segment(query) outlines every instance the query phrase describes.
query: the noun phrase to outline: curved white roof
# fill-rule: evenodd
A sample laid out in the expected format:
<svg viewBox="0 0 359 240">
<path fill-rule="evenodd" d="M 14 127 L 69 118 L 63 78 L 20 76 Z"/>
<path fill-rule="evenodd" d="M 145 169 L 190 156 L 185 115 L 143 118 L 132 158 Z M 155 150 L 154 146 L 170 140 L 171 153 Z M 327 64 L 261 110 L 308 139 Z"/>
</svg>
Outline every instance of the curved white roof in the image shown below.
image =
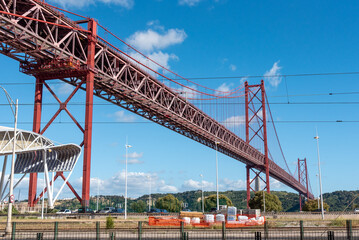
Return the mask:
<svg viewBox="0 0 359 240">
<path fill-rule="evenodd" d="M 75 144 L 70 144 L 55 146 L 51 140 L 39 134 L 29 131 L 17 129 L 16 134 L 16 143 L 15 154 L 16 152 L 15 173 L 17 174 L 21 173 L 44 172 L 44 154 L 46 150 L 46 162 L 49 172 L 71 171 L 74 167 L 81 153 L 81 147 Z M 12 154 L 13 148 L 14 132 L 14 128 L 0 126 L 0 156 L 3 156 Z"/>
<path fill-rule="evenodd" d="M 17 129 L 16 134 L 16 153 L 31 151 L 42 149 L 45 147 L 54 146 L 53 142 L 47 138 L 39 134 L 33 132 L 20 129 Z M 14 136 L 14 128 L 0 126 L 0 156 L 4 155 L 8 155 L 12 153 L 13 144 Z"/>
</svg>

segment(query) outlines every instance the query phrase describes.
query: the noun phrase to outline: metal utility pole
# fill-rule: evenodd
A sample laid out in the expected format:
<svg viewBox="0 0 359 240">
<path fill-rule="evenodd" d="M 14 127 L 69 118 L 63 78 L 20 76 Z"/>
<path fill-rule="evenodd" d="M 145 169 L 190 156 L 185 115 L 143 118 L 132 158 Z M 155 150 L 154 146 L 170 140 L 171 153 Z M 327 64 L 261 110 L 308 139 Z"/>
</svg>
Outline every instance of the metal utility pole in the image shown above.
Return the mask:
<svg viewBox="0 0 359 240">
<path fill-rule="evenodd" d="M 204 198 L 203 183 L 203 176 L 204 175 L 200 174 L 202 181 L 201 181 L 202 195 L 202 211 L 204 214 Z"/>
<path fill-rule="evenodd" d="M 317 173 L 316 176 L 318 179 L 318 209 L 320 209 L 320 202 L 319 204 L 320 198 L 320 189 L 319 176 Z"/>
<path fill-rule="evenodd" d="M 215 142 L 216 148 L 216 199 L 217 211 L 219 211 L 219 194 L 218 179 L 218 146 L 219 142 Z"/>
<path fill-rule="evenodd" d="M 128 155 L 128 148 L 131 148 L 132 146 L 127 144 L 127 139 L 126 142 L 126 146 L 125 144 L 126 152 L 126 156 L 125 165 L 126 165 L 125 169 L 126 167 L 125 172 L 125 219 L 127 219 L 127 171 Z"/>
<path fill-rule="evenodd" d="M 13 202 L 15 198 L 13 194 L 14 182 L 14 167 L 15 163 L 16 143 L 17 128 L 18 108 L 18 99 L 16 99 L 16 103 L 13 101 L 7 91 L 1 86 L 0 87 L 3 90 L 5 94 L 11 109 L 14 116 L 14 129 L 13 134 L 14 132 L 13 140 L 12 157 L 11 166 L 10 179 L 9 192 L 8 207 L 7 224 L 6 222 L 5 234 L 7 234 L 11 233 L 12 212 Z"/>
<path fill-rule="evenodd" d="M 100 179 L 98 179 L 97 190 L 97 204 L 96 211 L 98 211 L 99 207 L 99 191 Z"/>
<path fill-rule="evenodd" d="M 151 205 L 152 207 L 151 201 L 152 203 L 151 194 L 151 177 L 149 174 L 148 178 L 149 176 L 149 213 L 151 210 Z"/>
<path fill-rule="evenodd" d="M 322 188 L 321 171 L 320 164 L 320 160 L 319 143 L 319 138 L 317 130 L 316 131 L 316 136 L 314 137 L 317 141 L 317 146 L 318 162 L 319 178 L 320 192 L 321 208 L 322 221 L 323 219 L 324 221 L 324 212 L 323 203 Z"/>
<path fill-rule="evenodd" d="M 41 213 L 41 219 L 44 219 L 44 202 L 45 194 L 43 194 L 42 197 Z M 44 175 L 44 179 L 43 179 L 44 181 L 44 185 L 43 192 L 45 192 L 46 185 L 45 180 L 45 173 Z"/>
</svg>

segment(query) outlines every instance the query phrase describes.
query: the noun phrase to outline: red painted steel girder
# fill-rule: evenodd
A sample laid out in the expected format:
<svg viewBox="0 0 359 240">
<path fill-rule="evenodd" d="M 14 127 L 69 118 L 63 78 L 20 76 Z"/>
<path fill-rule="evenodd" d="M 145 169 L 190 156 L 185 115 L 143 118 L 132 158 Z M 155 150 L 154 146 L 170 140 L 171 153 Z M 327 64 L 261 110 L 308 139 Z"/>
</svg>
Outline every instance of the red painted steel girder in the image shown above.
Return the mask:
<svg viewBox="0 0 359 240">
<path fill-rule="evenodd" d="M 252 167 L 261 170 L 265 169 L 265 159 L 264 155 L 213 119 L 180 96 L 147 72 L 142 67 L 110 45 L 98 38 L 95 46 L 94 63 L 94 69 L 90 69 L 94 74 L 94 95 L 106 100 L 201 143 L 215 149 L 215 142 L 221 142 L 218 147 L 219 151 Z M 48 6 L 32 0 L 15 1 L 3 0 L 0 4 L 0 10 L 4 13 L 10 13 L 0 15 L 2 22 L 0 26 L 0 52 L 22 63 L 33 62 L 48 62 L 54 59 L 71 59 L 79 63 L 81 67 L 87 68 L 88 30 L 82 31 L 80 26 L 73 21 Z M 306 193 L 306 188 L 288 173 L 269 159 L 269 175 L 301 193 Z M 80 83 L 78 72 L 64 76 L 59 71 L 51 73 L 53 78 L 58 78 L 75 86 Z M 41 73 L 27 72 L 25 68 L 21 68 L 23 72 L 42 78 L 48 78 Z M 313 198 L 312 193 L 309 198 Z"/>
</svg>

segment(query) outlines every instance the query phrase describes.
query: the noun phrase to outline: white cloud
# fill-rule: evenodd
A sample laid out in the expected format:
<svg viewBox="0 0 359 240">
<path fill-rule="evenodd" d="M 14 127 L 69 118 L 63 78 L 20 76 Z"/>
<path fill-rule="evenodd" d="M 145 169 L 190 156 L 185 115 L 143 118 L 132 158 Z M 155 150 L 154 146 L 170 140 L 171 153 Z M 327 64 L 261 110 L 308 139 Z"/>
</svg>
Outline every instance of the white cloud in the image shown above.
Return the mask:
<svg viewBox="0 0 359 240">
<path fill-rule="evenodd" d="M 131 165 L 137 164 L 141 164 L 145 162 L 138 159 L 143 157 L 143 153 L 132 152 L 134 153 L 130 153 L 127 155 L 128 159 L 127 163 Z M 123 163 L 125 163 L 125 160 L 120 161 Z M 126 157 L 125 154 L 124 157 Z"/>
<path fill-rule="evenodd" d="M 245 117 L 243 116 L 234 116 L 227 118 L 223 123 L 224 126 L 228 127 L 232 127 L 239 126 L 245 124 Z"/>
<path fill-rule="evenodd" d="M 121 110 L 119 111 L 118 111 L 113 114 L 109 114 L 108 116 L 112 118 L 116 118 L 114 119 L 118 122 L 131 122 L 135 121 L 136 117 L 132 115 L 128 115 L 124 112 L 126 111 Z"/>
<path fill-rule="evenodd" d="M 176 90 L 182 97 L 187 98 L 194 98 L 196 97 L 196 93 L 198 92 L 194 91 L 198 89 L 197 88 L 195 85 L 190 85 L 192 86 L 188 86 L 188 88 L 184 87 L 174 88 L 174 90 Z"/>
<path fill-rule="evenodd" d="M 123 7 L 127 9 L 131 9 L 132 8 L 134 4 L 134 0 L 50 0 L 50 2 L 61 5 L 63 7 L 68 8 L 72 7 L 77 8 L 81 8 L 85 6 L 93 5 L 97 3 L 100 3 L 111 4 Z"/>
<path fill-rule="evenodd" d="M 154 29 L 149 29 L 146 31 L 137 31 L 127 39 L 127 42 L 136 48 L 141 51 L 145 51 L 150 52 L 156 50 L 163 49 L 172 45 L 179 44 L 183 42 L 187 36 L 184 30 L 176 29 L 169 29 L 168 31 L 164 31 L 162 34 L 153 30 Z M 154 22 L 150 22 L 151 25 L 155 24 Z"/>
<path fill-rule="evenodd" d="M 204 180 L 203 182 L 199 181 L 195 181 L 195 180 L 190 179 L 188 180 L 187 180 L 182 184 L 181 189 L 183 191 L 197 190 L 202 189 L 202 182 L 203 184 L 203 189 L 207 191 L 216 189 L 215 188 L 214 185 L 212 182 L 209 182 Z"/>
<path fill-rule="evenodd" d="M 71 85 L 66 83 L 61 83 L 57 89 L 56 88 L 56 92 L 60 95 L 66 95 L 72 93 L 72 91 L 76 88 Z"/>
<path fill-rule="evenodd" d="M 138 159 L 130 159 L 126 162 L 130 165 L 138 164 L 142 164 L 145 162 Z"/>
<path fill-rule="evenodd" d="M 228 92 L 230 91 L 230 87 L 234 84 L 231 83 L 231 84 L 224 83 L 220 85 L 216 90 L 220 92 L 225 92 L 223 93 Z"/>
<path fill-rule="evenodd" d="M 159 191 L 163 192 L 170 193 L 178 192 L 178 189 L 174 186 L 169 185 L 165 185 L 161 187 L 160 186 Z"/>
<path fill-rule="evenodd" d="M 155 52 L 148 55 L 149 58 L 153 60 L 154 62 L 153 62 L 147 59 L 140 54 L 136 52 L 137 53 L 132 53 L 130 54 L 132 58 L 136 59 L 138 61 L 147 66 L 151 69 L 155 71 L 157 71 L 162 68 L 158 65 L 154 63 L 155 62 L 157 63 L 168 69 L 170 68 L 169 63 L 170 60 L 178 60 L 178 57 L 174 54 L 163 53 L 162 51 L 158 51 L 160 52 Z M 148 70 L 149 72 L 151 71 L 149 70 Z"/>
<path fill-rule="evenodd" d="M 128 156 L 128 158 L 141 158 L 143 155 L 143 153 L 132 152 L 134 153 L 130 153 L 126 156 Z"/>
<path fill-rule="evenodd" d="M 271 86 L 276 87 L 281 83 L 282 79 L 280 76 L 281 74 L 280 70 L 283 68 L 278 65 L 279 63 L 279 61 L 278 61 L 274 63 L 272 67 L 269 71 L 265 72 L 264 77 L 267 82 L 268 80 L 268 82 Z"/>
<path fill-rule="evenodd" d="M 236 65 L 232 64 L 230 64 L 229 67 L 231 71 L 236 71 L 237 68 Z"/>
<path fill-rule="evenodd" d="M 284 185 L 282 183 L 275 179 L 271 179 L 270 182 L 271 186 L 270 184 L 271 189 L 279 189 L 283 187 Z"/>
<path fill-rule="evenodd" d="M 242 85 L 246 82 L 244 81 L 248 81 L 248 77 L 242 77 L 240 80 L 240 85 Z"/>
<path fill-rule="evenodd" d="M 149 193 L 149 188 L 151 183 L 152 193 L 159 193 L 178 192 L 178 189 L 174 186 L 166 184 L 164 180 L 160 179 L 157 173 L 132 172 L 128 172 L 127 176 L 128 180 L 128 193 L 129 197 L 138 197 Z M 100 186 L 100 195 L 118 195 L 123 196 L 125 192 L 125 170 L 118 172 L 113 176 L 107 179 L 91 178 L 91 195 L 97 195 L 98 181 Z M 82 177 L 70 182 L 73 182 L 75 189 L 81 189 Z M 67 189 L 67 196 L 74 196 Z"/>
<path fill-rule="evenodd" d="M 220 187 L 221 191 L 230 190 L 242 190 L 246 188 L 246 181 L 240 179 L 238 180 L 232 180 L 225 178 L 220 181 Z"/>
<path fill-rule="evenodd" d="M 200 2 L 201 1 L 203 0 L 179 0 L 179 4 L 182 5 L 194 6 Z"/>
</svg>

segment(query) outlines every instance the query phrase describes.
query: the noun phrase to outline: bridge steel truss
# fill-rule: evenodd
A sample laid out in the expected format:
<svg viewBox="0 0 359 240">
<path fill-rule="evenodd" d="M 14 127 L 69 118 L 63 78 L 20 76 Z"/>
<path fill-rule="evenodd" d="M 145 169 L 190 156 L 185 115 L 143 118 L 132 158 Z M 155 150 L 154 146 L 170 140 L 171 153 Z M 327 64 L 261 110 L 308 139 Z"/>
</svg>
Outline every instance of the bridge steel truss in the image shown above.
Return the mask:
<svg viewBox="0 0 359 240">
<path fill-rule="evenodd" d="M 306 193 L 299 193 L 299 199 L 300 207 L 300 211 L 302 211 L 302 195 L 303 195 L 308 199 L 310 198 L 309 185 L 309 180 L 308 176 L 307 163 L 306 158 L 302 159 L 302 160 L 298 158 L 298 180 L 302 185 L 306 187 L 307 191 Z"/>
<path fill-rule="evenodd" d="M 260 142 L 263 142 L 264 162 L 262 165 L 258 166 L 251 164 L 247 164 L 246 169 L 247 197 L 247 208 L 249 208 L 250 193 L 251 189 L 254 192 L 258 190 L 260 181 L 264 183 L 263 191 L 265 190 L 270 194 L 270 184 L 269 180 L 270 174 L 270 170 L 268 153 L 267 130 L 266 110 L 265 91 L 264 82 L 262 79 L 261 84 L 249 85 L 247 81 L 245 83 L 245 118 L 246 140 L 247 145 L 252 143 L 255 139 L 259 139 Z M 253 182 L 256 182 L 256 187 L 254 190 L 251 186 Z M 255 176 L 251 180 L 251 172 L 253 172 Z M 262 178 L 261 173 L 265 173 L 265 179 Z"/>
<path fill-rule="evenodd" d="M 84 22 L 77 22 L 73 21 L 44 3 L 34 0 L 0 0 L 0 52 L 20 62 L 20 72 L 37 77 L 35 100 L 34 117 L 34 132 L 41 132 L 40 120 L 41 116 L 42 84 L 49 79 L 59 79 L 76 87 L 86 91 L 86 106 L 84 136 L 84 156 L 83 171 L 82 204 L 87 206 L 89 197 L 92 121 L 93 96 L 99 97 L 205 145 L 213 149 L 217 146 L 219 151 L 257 170 L 267 169 L 272 177 L 301 193 L 307 193 L 307 189 L 303 185 L 270 159 L 202 111 L 150 74 L 150 69 L 135 60 L 103 39 L 96 35 L 96 22 L 91 19 L 87 19 L 88 29 L 82 28 L 79 24 Z M 30 182 L 29 197 L 29 205 L 36 197 L 36 184 L 37 176 L 33 175 Z M 66 108 L 61 103 L 59 107 Z"/>
</svg>

